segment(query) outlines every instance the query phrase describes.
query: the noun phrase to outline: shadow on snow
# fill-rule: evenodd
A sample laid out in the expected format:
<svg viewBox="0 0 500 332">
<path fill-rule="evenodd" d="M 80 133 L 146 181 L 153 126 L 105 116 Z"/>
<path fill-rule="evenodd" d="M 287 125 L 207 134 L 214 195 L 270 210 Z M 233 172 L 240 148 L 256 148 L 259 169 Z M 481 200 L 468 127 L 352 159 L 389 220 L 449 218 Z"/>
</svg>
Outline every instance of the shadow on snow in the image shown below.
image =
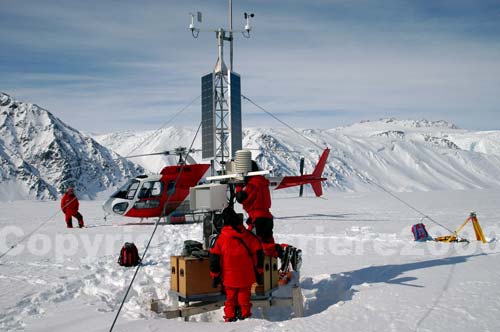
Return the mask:
<svg viewBox="0 0 500 332">
<path fill-rule="evenodd" d="M 333 274 L 326 278 L 316 281 L 312 278 L 306 278 L 301 282 L 301 286 L 305 293 L 306 302 L 305 305 L 305 316 L 311 316 L 323 312 L 331 306 L 341 301 L 350 301 L 356 291 L 351 287 L 366 284 L 382 283 L 395 284 L 412 287 L 426 287 L 421 285 L 410 284 L 410 282 L 418 280 L 416 277 L 398 277 L 407 272 L 439 266 L 453 265 L 467 262 L 467 260 L 473 257 L 487 255 L 485 254 L 478 254 L 476 255 L 461 256 L 408 263 L 366 267 L 361 269 L 337 274 Z"/>
</svg>

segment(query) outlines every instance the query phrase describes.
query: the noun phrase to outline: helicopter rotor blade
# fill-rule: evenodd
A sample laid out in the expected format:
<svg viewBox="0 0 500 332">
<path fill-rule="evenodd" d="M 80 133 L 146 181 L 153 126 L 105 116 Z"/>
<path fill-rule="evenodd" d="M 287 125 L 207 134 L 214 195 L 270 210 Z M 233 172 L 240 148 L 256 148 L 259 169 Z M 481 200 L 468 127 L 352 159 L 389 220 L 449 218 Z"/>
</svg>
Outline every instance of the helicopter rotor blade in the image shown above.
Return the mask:
<svg viewBox="0 0 500 332">
<path fill-rule="evenodd" d="M 178 149 L 174 150 L 165 150 L 167 151 L 153 153 L 143 154 L 128 156 L 122 157 L 125 158 L 131 158 L 148 156 L 161 155 L 183 155 L 196 152 L 201 151 L 201 149 L 192 149 L 188 151 L 187 149 L 183 150 L 184 149 Z"/>
<path fill-rule="evenodd" d="M 172 153 L 169 151 L 163 151 L 165 152 L 161 152 L 153 153 L 143 154 L 128 156 L 122 157 L 125 158 L 132 158 L 148 156 L 159 155 L 169 155 Z"/>
</svg>

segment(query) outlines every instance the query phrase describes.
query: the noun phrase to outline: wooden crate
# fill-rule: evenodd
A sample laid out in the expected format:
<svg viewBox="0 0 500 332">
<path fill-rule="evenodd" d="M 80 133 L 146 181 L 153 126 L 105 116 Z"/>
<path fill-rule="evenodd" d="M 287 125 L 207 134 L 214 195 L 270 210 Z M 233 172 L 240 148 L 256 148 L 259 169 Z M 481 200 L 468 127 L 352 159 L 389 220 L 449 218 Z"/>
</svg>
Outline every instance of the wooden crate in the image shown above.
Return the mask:
<svg viewBox="0 0 500 332">
<path fill-rule="evenodd" d="M 222 287 L 212 288 L 212 281 L 209 274 L 209 258 L 200 258 L 177 256 L 171 256 L 170 260 L 171 264 L 171 274 L 170 289 L 185 298 L 199 295 L 220 293 Z M 258 295 L 262 295 L 267 293 L 278 286 L 278 263 L 276 258 L 266 256 L 264 260 L 264 268 L 263 285 L 254 284 L 252 287 L 252 293 Z"/>
<path fill-rule="evenodd" d="M 258 295 L 264 294 L 279 286 L 278 285 L 278 279 L 279 277 L 278 272 L 277 259 L 269 256 L 265 256 L 264 260 L 263 273 L 263 285 L 254 284 L 252 287 L 252 293 Z"/>
<path fill-rule="evenodd" d="M 178 262 L 179 256 L 171 256 L 170 258 L 171 270 L 171 274 L 170 289 L 175 292 L 179 292 L 179 281 L 178 266 Z"/>
<path fill-rule="evenodd" d="M 272 257 L 271 260 L 271 288 L 273 289 L 277 287 L 278 287 L 279 276 L 278 267 L 278 262 L 277 258 Z"/>
<path fill-rule="evenodd" d="M 212 287 L 212 280 L 209 273 L 209 258 L 203 258 L 185 257 L 179 256 L 177 259 L 178 287 L 176 291 L 181 297 L 189 297 L 197 295 L 220 293 L 221 290 L 220 285 L 217 289 Z"/>
</svg>

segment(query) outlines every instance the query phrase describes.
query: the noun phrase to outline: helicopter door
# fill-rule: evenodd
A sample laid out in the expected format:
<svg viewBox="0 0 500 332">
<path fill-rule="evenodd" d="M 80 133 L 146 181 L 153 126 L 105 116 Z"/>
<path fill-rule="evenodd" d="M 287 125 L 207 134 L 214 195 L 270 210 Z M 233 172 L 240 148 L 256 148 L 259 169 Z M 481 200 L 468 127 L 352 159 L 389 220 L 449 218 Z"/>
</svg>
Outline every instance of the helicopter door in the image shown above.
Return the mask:
<svg viewBox="0 0 500 332">
<path fill-rule="evenodd" d="M 145 181 L 142 185 L 139 191 L 138 197 L 139 201 L 133 206 L 138 209 L 151 208 L 157 208 L 160 204 L 160 198 L 163 184 L 159 181 Z"/>
</svg>

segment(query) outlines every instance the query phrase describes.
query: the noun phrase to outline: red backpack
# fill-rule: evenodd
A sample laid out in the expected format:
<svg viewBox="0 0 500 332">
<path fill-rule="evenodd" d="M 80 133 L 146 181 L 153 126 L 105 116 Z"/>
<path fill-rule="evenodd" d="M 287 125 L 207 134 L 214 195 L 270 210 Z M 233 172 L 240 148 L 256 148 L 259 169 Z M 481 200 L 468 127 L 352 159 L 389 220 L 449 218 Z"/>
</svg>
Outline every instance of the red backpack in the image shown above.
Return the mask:
<svg viewBox="0 0 500 332">
<path fill-rule="evenodd" d="M 126 242 L 123 246 L 120 252 L 120 257 L 119 255 L 118 263 L 119 265 L 128 267 L 133 266 L 137 266 L 142 261 L 140 260 L 137 248 L 134 243 L 130 243 Z"/>
</svg>

